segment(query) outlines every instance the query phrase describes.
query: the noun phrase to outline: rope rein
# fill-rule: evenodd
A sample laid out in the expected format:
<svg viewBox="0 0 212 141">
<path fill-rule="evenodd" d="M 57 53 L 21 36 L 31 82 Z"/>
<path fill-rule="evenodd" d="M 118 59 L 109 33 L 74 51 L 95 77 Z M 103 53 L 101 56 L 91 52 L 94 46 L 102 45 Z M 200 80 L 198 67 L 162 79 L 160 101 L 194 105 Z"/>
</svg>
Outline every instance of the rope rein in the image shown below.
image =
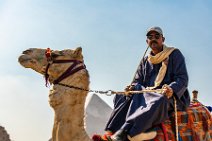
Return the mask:
<svg viewBox="0 0 212 141">
<path fill-rule="evenodd" d="M 72 88 L 79 90 L 85 91 L 97 94 L 104 94 L 108 96 L 111 96 L 116 94 L 119 95 L 125 95 L 127 96 L 131 94 L 139 94 L 148 92 L 152 92 L 161 93 L 161 94 L 163 93 L 163 89 L 153 89 L 155 90 L 147 89 L 135 91 L 117 91 L 109 90 L 105 91 L 95 90 L 91 90 L 78 87 L 70 85 L 62 84 L 63 83 L 59 83 L 57 84 L 65 87 Z"/>
<path fill-rule="evenodd" d="M 178 127 L 178 123 L 177 110 L 177 102 L 175 97 L 173 95 L 174 101 L 174 106 L 175 120 L 175 129 L 176 135 L 175 133 L 176 137 L 176 141 L 179 141 L 179 134 L 178 130 L 179 132 Z"/>
</svg>

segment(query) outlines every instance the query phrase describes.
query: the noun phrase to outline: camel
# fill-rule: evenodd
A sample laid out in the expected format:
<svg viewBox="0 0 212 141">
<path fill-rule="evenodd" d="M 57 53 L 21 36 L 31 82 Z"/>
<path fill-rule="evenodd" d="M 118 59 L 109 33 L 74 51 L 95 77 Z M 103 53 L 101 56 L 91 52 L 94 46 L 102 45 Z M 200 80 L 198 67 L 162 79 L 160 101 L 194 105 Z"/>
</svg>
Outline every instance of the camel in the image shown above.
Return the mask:
<svg viewBox="0 0 212 141">
<path fill-rule="evenodd" d="M 50 106 L 54 109 L 54 123 L 52 133 L 52 141 L 91 141 L 84 128 L 84 105 L 88 91 L 79 90 L 74 88 L 67 87 L 72 86 L 88 90 L 89 88 L 89 76 L 88 72 L 85 68 L 85 66 L 83 62 L 82 49 L 83 48 L 79 47 L 74 50 L 66 49 L 68 50 L 56 51 L 47 52 L 51 50 L 32 48 L 22 52 L 24 53 L 19 57 L 19 62 L 22 66 L 26 68 L 30 68 L 39 73 L 46 76 L 47 81 L 52 85 L 52 87 L 49 92 L 49 102 Z M 68 73 L 63 73 L 68 69 L 72 72 L 71 77 L 63 77 L 65 78 L 59 77 L 64 74 L 69 75 Z M 54 60 L 62 60 L 57 62 Z"/>
<path fill-rule="evenodd" d="M 59 51 L 57 50 L 53 51 L 49 49 L 32 48 L 25 51 L 23 53 L 19 58 L 19 61 L 22 66 L 26 68 L 30 68 L 39 73 L 45 76 L 47 82 L 49 82 L 52 87 L 49 93 L 49 102 L 50 106 L 54 109 L 55 114 L 54 119 L 54 124 L 52 132 L 52 141 L 92 141 L 89 137 L 84 128 L 84 105 L 86 97 L 88 93 L 89 87 L 89 75 L 87 71 L 83 62 L 82 48 L 79 47 L 74 50 L 68 49 Z M 210 141 L 212 138 L 212 118 L 210 114 L 206 108 L 202 104 L 198 102 L 194 102 L 186 111 L 182 112 L 177 112 L 178 125 L 175 124 L 175 115 L 166 120 L 161 127 L 157 126 L 153 129 L 157 131 L 157 135 L 153 140 L 169 140 L 176 141 L 175 127 L 179 127 L 179 132 L 181 140 L 186 141 L 192 140 L 195 141 L 199 140 Z M 165 128 L 167 130 L 161 130 Z"/>
</svg>

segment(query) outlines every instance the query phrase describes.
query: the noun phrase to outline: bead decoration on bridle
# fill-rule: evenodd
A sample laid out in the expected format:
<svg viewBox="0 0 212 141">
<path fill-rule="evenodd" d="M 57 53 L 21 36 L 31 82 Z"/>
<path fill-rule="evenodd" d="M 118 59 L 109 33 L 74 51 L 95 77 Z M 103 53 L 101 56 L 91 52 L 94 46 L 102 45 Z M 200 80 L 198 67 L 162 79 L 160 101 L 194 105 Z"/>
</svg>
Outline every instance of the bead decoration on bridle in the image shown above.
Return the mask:
<svg viewBox="0 0 212 141">
<path fill-rule="evenodd" d="M 44 78 L 45 76 L 46 87 L 48 87 L 49 81 L 49 77 L 48 70 L 51 64 L 56 63 L 73 63 L 64 73 L 55 80 L 54 79 L 53 84 L 59 84 L 59 82 L 71 75 L 72 75 L 77 72 L 83 69 L 86 69 L 86 67 L 83 62 L 84 61 L 74 60 L 54 60 L 53 56 L 52 55 L 52 50 L 49 48 L 47 48 L 45 52 L 45 56 L 46 56 L 48 63 L 45 71 Z M 83 65 L 78 66 L 76 65 L 81 64 Z"/>
</svg>

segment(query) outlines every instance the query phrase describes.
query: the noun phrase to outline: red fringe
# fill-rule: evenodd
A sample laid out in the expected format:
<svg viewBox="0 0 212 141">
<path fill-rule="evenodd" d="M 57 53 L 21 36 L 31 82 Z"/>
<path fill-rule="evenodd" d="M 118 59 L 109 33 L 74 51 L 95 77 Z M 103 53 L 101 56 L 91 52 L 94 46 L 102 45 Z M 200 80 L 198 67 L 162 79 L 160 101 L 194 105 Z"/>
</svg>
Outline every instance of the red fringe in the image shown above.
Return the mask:
<svg viewBox="0 0 212 141">
<path fill-rule="evenodd" d="M 93 141 L 102 141 L 101 136 L 101 135 L 94 134 L 92 138 Z"/>
</svg>

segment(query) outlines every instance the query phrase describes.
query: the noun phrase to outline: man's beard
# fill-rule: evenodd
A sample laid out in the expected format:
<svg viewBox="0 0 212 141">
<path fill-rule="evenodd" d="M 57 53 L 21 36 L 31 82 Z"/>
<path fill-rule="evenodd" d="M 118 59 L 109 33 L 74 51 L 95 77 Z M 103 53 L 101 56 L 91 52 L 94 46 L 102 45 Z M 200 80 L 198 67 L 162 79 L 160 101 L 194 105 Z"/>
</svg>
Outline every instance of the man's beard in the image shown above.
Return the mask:
<svg viewBox="0 0 212 141">
<path fill-rule="evenodd" d="M 151 47 L 153 43 L 156 43 L 158 46 L 158 42 L 156 40 L 152 40 L 151 42 L 150 40 L 150 45 Z"/>
<path fill-rule="evenodd" d="M 162 48 L 157 41 L 153 40 L 152 40 L 149 45 L 150 45 L 150 49 L 151 48 L 153 52 L 159 52 L 163 49 Z"/>
</svg>

